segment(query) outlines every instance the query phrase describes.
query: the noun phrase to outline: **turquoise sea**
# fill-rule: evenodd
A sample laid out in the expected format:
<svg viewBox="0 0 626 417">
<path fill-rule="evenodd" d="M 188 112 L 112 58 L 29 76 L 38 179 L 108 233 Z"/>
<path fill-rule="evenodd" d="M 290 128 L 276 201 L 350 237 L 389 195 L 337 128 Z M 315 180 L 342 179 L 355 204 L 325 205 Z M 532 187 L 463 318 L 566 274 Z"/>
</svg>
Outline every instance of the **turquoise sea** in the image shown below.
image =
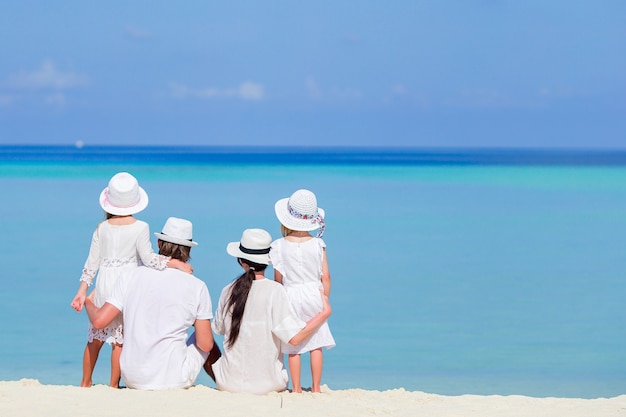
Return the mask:
<svg viewBox="0 0 626 417">
<path fill-rule="evenodd" d="M 97 198 L 111 176 L 120 170 L 133 173 L 151 197 L 148 209 L 136 216 L 150 224 L 152 231 L 159 231 L 168 216 L 186 217 L 194 223 L 194 239 L 201 243 L 191 251 L 196 275 L 207 283 L 214 305 L 222 288 L 239 274 L 239 267 L 225 251 L 226 243 L 239 239 L 243 228 L 262 227 L 279 237 L 279 225 L 273 213 L 274 202 L 301 187 L 314 191 L 326 213 L 328 255 L 332 281 L 330 325 L 338 347 L 325 352 L 323 383 L 334 389 L 358 388 L 382 390 L 400 388 L 443 394 L 512 394 L 592 398 L 626 394 L 626 154 L 613 152 L 319 149 L 150 148 L 0 147 L 0 252 L 5 260 L 0 281 L 0 380 L 34 378 L 45 384 L 79 385 L 88 317 L 70 309 L 94 228 L 103 217 Z M 102 385 L 108 383 L 110 349 L 103 349 L 93 380 Z M 202 374 L 197 383 L 214 386 L 211 380 Z M 302 382 L 307 387 L 307 369 Z"/>
</svg>

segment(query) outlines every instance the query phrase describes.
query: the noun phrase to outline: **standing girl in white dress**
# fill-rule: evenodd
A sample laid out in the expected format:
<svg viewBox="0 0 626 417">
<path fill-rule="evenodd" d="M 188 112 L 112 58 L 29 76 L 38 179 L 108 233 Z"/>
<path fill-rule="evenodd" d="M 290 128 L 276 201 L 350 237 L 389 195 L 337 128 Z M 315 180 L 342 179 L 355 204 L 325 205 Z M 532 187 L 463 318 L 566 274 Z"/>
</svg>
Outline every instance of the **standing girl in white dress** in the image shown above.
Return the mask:
<svg viewBox="0 0 626 417">
<path fill-rule="evenodd" d="M 279 200 L 275 205 L 276 215 L 281 224 L 281 233 L 283 237 L 274 241 L 271 246 L 270 256 L 274 271 L 274 280 L 283 284 L 293 308 L 301 320 L 306 321 L 318 314 L 324 308 L 320 292 L 321 288 L 327 298 L 330 294 L 330 276 L 326 253 L 326 246 L 322 238 L 325 229 L 324 211 L 317 207 L 316 197 L 311 191 L 302 189 L 293 193 L 290 197 Z M 310 359 L 312 379 L 311 392 L 320 392 L 323 361 L 322 348 L 330 349 L 335 346 L 335 342 L 326 321 L 313 335 L 296 346 L 282 344 L 282 352 L 288 354 L 289 368 L 294 392 L 302 392 L 301 381 L 301 353 L 310 352 Z M 318 229 L 318 234 L 314 237 L 309 232 Z"/>
<path fill-rule="evenodd" d="M 150 242 L 149 227 L 145 222 L 135 219 L 133 215 L 145 209 L 148 204 L 148 196 L 131 174 L 122 171 L 111 178 L 107 187 L 102 191 L 99 202 L 106 214 L 106 220 L 99 224 L 93 234 L 89 254 L 84 266 L 78 290 L 70 305 L 79 313 L 83 308 L 88 288 L 92 283 L 97 274 L 96 285 L 93 295 L 93 302 L 98 307 L 102 306 L 110 295 L 120 276 L 142 264 L 161 270 L 168 266 L 191 272 L 192 268 L 189 264 L 154 253 Z M 92 386 L 92 376 L 101 348 L 105 342 L 112 345 L 110 386 L 118 388 L 120 379 L 120 371 L 119 362 L 123 341 L 122 317 L 120 316 L 104 329 L 96 329 L 89 323 L 88 339 L 83 358 L 83 374 L 81 382 L 82 387 Z"/>
</svg>

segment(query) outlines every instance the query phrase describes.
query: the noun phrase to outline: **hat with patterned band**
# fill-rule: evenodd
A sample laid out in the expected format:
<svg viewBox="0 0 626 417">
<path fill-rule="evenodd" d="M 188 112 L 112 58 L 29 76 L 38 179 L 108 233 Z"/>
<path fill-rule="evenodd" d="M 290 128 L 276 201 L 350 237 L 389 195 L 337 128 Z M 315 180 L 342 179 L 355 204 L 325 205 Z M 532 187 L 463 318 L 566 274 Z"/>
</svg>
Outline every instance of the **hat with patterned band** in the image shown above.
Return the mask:
<svg viewBox="0 0 626 417">
<path fill-rule="evenodd" d="M 278 219 L 282 225 L 291 230 L 298 231 L 311 231 L 319 229 L 317 237 L 322 237 L 325 230 L 324 214 L 324 210 L 318 207 L 316 197 L 314 193 L 305 189 L 301 189 L 294 192 L 289 198 L 285 198 L 278 200 L 275 204 L 275 212 Z"/>
</svg>

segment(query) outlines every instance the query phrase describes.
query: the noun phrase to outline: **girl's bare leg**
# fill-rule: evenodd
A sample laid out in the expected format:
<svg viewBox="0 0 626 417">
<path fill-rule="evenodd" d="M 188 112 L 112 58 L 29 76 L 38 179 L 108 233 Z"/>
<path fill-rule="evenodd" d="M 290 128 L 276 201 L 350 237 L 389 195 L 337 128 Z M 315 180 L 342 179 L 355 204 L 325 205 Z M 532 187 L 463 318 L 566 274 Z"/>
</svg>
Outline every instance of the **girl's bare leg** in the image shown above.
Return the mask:
<svg viewBox="0 0 626 417">
<path fill-rule="evenodd" d="M 292 381 L 292 393 L 302 393 L 301 380 L 301 361 L 300 354 L 289 354 L 288 359 L 289 369 Z"/>
<path fill-rule="evenodd" d="M 122 345 L 114 343 L 112 344 L 111 363 L 111 371 L 110 386 L 114 388 L 119 388 L 119 384 L 121 376 L 120 363 L 120 357 L 122 350 Z"/>
<path fill-rule="evenodd" d="M 103 346 L 103 342 L 95 339 L 91 342 L 88 342 L 86 346 L 84 351 L 83 362 L 83 374 L 81 382 L 81 387 L 92 387 L 92 377 L 93 373 L 99 354 L 100 350 Z"/>
<path fill-rule="evenodd" d="M 310 360 L 312 379 L 312 387 L 311 391 L 315 393 L 316 391 L 317 393 L 321 392 L 321 380 L 323 364 L 323 356 L 322 349 L 318 348 L 310 352 Z"/>
</svg>

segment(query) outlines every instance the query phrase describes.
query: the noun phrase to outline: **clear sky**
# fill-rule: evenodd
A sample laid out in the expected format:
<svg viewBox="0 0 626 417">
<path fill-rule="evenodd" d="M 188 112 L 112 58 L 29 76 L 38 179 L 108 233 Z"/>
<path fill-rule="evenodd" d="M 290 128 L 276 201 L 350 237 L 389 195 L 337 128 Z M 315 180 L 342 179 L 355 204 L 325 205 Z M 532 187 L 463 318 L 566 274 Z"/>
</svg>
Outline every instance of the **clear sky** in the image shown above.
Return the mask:
<svg viewBox="0 0 626 417">
<path fill-rule="evenodd" d="M 358 145 L 362 146 L 626 148 L 626 0 L 548 0 L 230 1 L 47 1 L 17 0 L 0 2 L 0 144 L 83 144 L 296 145 Z"/>
</svg>

